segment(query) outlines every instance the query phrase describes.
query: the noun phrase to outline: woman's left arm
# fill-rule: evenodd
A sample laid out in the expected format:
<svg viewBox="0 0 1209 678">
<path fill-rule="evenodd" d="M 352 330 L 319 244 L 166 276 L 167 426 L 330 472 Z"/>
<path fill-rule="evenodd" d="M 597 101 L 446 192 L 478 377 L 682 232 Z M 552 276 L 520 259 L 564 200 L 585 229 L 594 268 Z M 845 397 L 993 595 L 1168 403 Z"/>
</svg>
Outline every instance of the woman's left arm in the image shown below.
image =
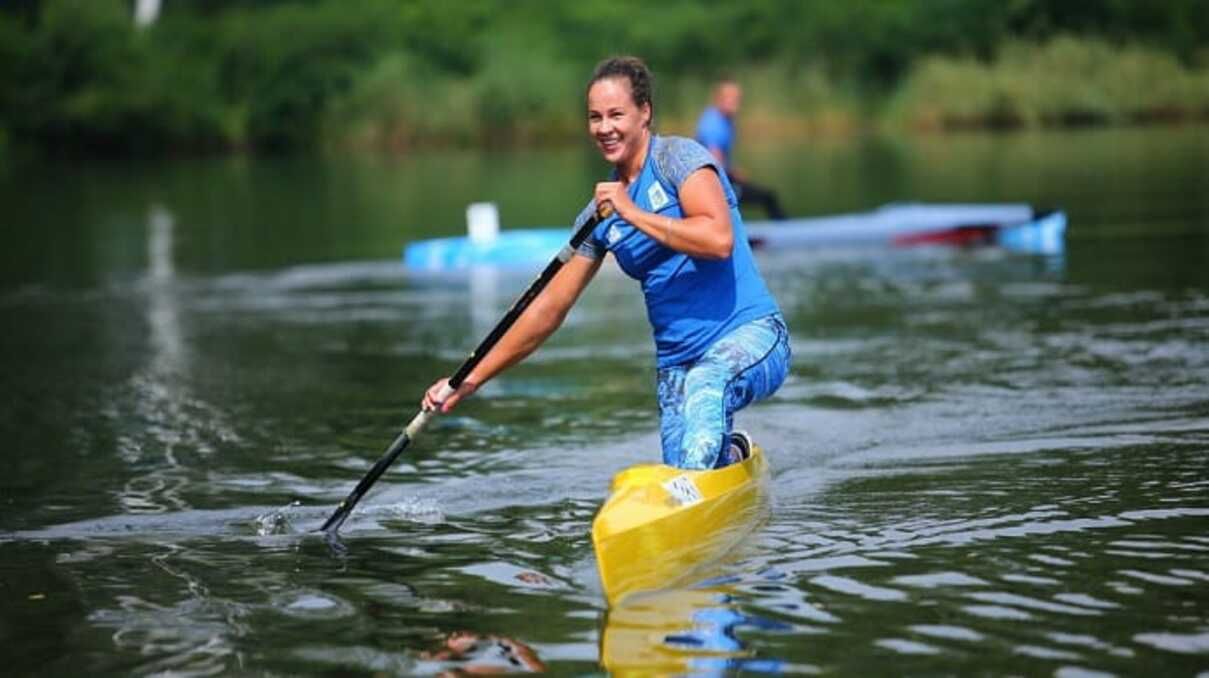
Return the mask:
<svg viewBox="0 0 1209 678">
<path fill-rule="evenodd" d="M 712 167 L 702 167 L 690 174 L 680 186 L 679 193 L 683 217 L 679 219 L 642 210 L 630 198 L 624 186 L 619 182 L 602 182 L 597 184 L 595 195 L 597 204 L 611 203 L 620 217 L 665 246 L 693 257 L 713 259 L 725 259 L 731 255 L 734 243 L 734 232 L 727 203 L 720 179 Z"/>
</svg>

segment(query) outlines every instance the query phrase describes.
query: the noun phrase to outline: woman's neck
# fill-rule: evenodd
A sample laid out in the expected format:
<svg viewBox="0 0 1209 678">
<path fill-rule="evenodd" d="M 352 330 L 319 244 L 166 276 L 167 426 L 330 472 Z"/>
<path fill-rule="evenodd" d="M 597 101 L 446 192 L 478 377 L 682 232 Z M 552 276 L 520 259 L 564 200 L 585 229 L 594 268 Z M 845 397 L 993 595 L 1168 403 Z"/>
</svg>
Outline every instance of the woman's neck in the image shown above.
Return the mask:
<svg viewBox="0 0 1209 678">
<path fill-rule="evenodd" d="M 642 142 L 638 150 L 632 157 L 625 159 L 616 166 L 618 177 L 624 185 L 628 185 L 637 179 L 641 172 L 648 152 L 652 137 L 651 133 L 648 129 L 643 132 Z"/>
</svg>

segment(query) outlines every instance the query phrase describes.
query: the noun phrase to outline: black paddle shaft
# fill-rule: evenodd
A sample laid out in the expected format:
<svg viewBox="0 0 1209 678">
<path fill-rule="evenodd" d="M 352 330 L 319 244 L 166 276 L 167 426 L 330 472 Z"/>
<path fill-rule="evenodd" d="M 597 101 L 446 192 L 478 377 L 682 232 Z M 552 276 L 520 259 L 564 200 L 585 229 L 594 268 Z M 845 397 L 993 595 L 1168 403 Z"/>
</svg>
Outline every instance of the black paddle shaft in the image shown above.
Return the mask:
<svg viewBox="0 0 1209 678">
<path fill-rule="evenodd" d="M 460 387 L 473 370 L 512 326 L 533 301 L 544 289 L 601 220 L 608 217 L 612 210 L 606 205 L 577 229 L 569 241 L 549 263 L 537 278 L 515 302 L 501 320 L 462 364 L 449 380 L 447 392 L 451 392 Z M 421 410 L 396 438 L 381 457 L 322 526 L 321 530 L 330 534 L 337 532 L 362 497 L 403 451 L 435 412 Z"/>
</svg>

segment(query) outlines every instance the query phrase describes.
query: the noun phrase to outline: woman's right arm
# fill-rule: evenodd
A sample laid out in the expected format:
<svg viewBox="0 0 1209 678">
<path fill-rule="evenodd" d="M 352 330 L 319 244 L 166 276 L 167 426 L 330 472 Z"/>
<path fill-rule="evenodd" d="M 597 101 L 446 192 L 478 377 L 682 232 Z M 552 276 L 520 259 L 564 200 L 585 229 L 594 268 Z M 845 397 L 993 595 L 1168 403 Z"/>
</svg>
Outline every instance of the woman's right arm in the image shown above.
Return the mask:
<svg viewBox="0 0 1209 678">
<path fill-rule="evenodd" d="M 499 341 L 466 378 L 457 390 L 442 402 L 437 399 L 449 379 L 444 378 L 433 384 L 426 392 L 421 405 L 426 410 L 438 410 L 443 413 L 451 410 L 464 398 L 472 394 L 482 385 L 509 367 L 522 360 L 537 348 L 560 327 L 567 314 L 599 269 L 602 259 L 594 259 L 576 254 L 572 256 Z"/>
</svg>

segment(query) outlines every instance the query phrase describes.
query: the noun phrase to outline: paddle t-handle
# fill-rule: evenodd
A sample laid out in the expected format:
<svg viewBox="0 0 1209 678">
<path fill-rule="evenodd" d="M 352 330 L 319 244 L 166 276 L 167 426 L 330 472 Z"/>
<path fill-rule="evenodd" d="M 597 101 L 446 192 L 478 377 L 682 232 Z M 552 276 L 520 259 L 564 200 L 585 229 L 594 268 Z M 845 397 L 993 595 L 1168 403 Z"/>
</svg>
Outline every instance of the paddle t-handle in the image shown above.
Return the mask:
<svg viewBox="0 0 1209 678">
<path fill-rule="evenodd" d="M 578 228 L 572 236 L 491 331 L 480 343 L 438 393 L 438 401 L 443 402 L 458 389 L 473 370 L 512 326 L 524 311 L 543 290 L 599 223 L 613 214 L 614 210 L 612 204 L 607 202 L 597 206 L 594 215 Z M 437 409 L 429 410 L 422 408 L 398 435 L 385 452 L 326 521 L 320 529 L 330 536 L 336 533 L 362 497 L 427 424 L 438 413 Z"/>
</svg>

